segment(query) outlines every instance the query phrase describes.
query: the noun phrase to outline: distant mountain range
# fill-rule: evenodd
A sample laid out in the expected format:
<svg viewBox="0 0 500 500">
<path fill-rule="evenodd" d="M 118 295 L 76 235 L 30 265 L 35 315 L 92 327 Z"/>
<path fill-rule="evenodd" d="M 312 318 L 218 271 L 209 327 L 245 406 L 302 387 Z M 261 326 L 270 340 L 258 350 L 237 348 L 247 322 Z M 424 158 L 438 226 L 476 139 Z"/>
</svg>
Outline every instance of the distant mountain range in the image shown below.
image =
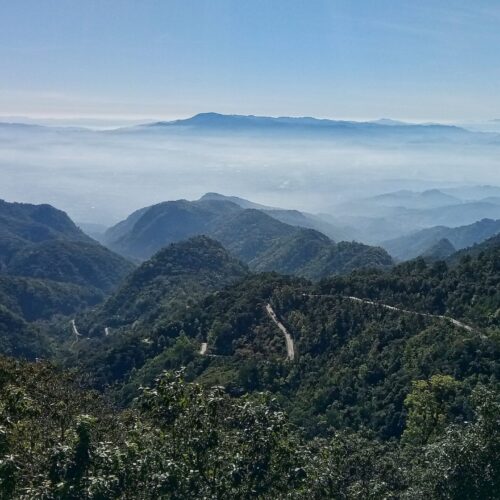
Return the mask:
<svg viewBox="0 0 500 500">
<path fill-rule="evenodd" d="M 459 250 L 481 242 L 499 233 L 500 233 L 500 220 L 484 219 L 469 225 L 456 227 L 452 228 L 443 226 L 437 226 L 422 230 L 412 234 L 380 243 L 394 258 L 401 260 L 406 260 L 425 254 L 440 241 L 445 240 L 449 242 L 455 250 Z"/>
<path fill-rule="evenodd" d="M 426 209 L 458 204 L 463 202 L 460 198 L 445 193 L 437 189 L 432 189 L 421 192 L 417 192 L 406 190 L 383 194 L 375 196 L 366 200 L 369 203 L 373 203 L 381 206 L 400 207 L 419 209 Z"/>
<path fill-rule="evenodd" d="M 374 130 L 388 127 L 421 129 L 438 131 L 451 130 L 458 132 L 467 132 L 466 130 L 452 125 L 430 124 L 414 124 L 385 119 L 363 122 L 342 120 L 322 119 L 311 117 L 275 117 L 248 115 L 228 115 L 212 112 L 200 113 L 189 118 L 170 121 L 163 121 L 143 125 L 147 127 L 201 127 L 224 128 L 304 128 L 327 129 L 349 129 L 353 130 L 361 128 Z"/>
<path fill-rule="evenodd" d="M 458 251 L 450 255 L 447 260 L 451 264 L 457 264 L 464 257 L 468 256 L 473 258 L 477 257 L 484 252 L 489 253 L 499 249 L 500 247 L 500 233 L 479 243 L 477 243 L 471 246 Z M 495 270 L 498 270 L 498 264 L 499 260 L 497 258 Z M 500 314 L 500 309 L 497 313 Z"/>
<path fill-rule="evenodd" d="M 419 192 L 405 190 L 387 193 L 346 203 L 333 207 L 331 211 L 334 215 L 322 214 L 322 218 L 336 227 L 340 227 L 354 239 L 372 244 L 381 244 L 391 240 L 410 236 L 417 231 L 437 226 L 456 227 L 472 224 L 483 219 L 500 219 L 500 197 L 495 196 L 500 193 L 500 189 L 494 186 L 477 186 L 469 188 L 435 189 Z M 419 248 L 420 252 L 426 248 Z"/>
<path fill-rule="evenodd" d="M 178 133 L 210 134 L 214 133 L 255 134 L 285 134 L 292 135 L 299 134 L 303 137 L 315 136 L 319 138 L 334 137 L 345 139 L 365 138 L 406 141 L 466 141 L 470 140 L 483 142 L 498 141 L 499 137 L 494 134 L 481 132 L 474 132 L 457 126 L 432 123 L 419 124 L 407 123 L 386 119 L 365 122 L 327 119 L 321 119 L 310 117 L 274 117 L 247 115 L 228 115 L 211 112 L 197 114 L 189 118 L 170 121 L 160 121 L 122 129 L 118 132 L 132 133 L 158 131 Z"/>
<path fill-rule="evenodd" d="M 161 121 L 106 130 L 94 130 L 78 126 L 51 126 L 28 123 L 14 123 L 0 122 L 0 133 L 16 139 L 21 133 L 42 134 L 81 134 L 92 136 L 108 136 L 118 134 L 136 134 L 161 133 L 206 135 L 221 134 L 280 135 L 299 135 L 304 138 L 317 138 L 322 139 L 335 138 L 343 140 L 369 139 L 378 140 L 390 140 L 408 142 L 477 142 L 487 144 L 500 143 L 500 134 L 469 129 L 454 125 L 434 123 L 409 123 L 385 118 L 372 121 L 357 121 L 326 119 L 310 117 L 277 117 L 246 115 L 229 115 L 211 112 L 197 114 L 189 118 L 166 121 Z"/>
<path fill-rule="evenodd" d="M 465 186 L 449 188 L 445 188 L 441 189 L 442 192 L 459 198 L 465 201 L 474 200 L 484 200 L 488 198 L 500 198 L 500 187 L 491 185 L 471 185 L 469 186 Z"/>
<path fill-rule="evenodd" d="M 453 131 L 459 133 L 474 133 L 481 135 L 480 129 L 459 125 L 444 124 L 433 122 L 416 123 L 384 118 L 368 121 L 342 120 L 304 116 L 299 117 L 285 116 L 276 117 L 252 115 L 226 114 L 214 112 L 202 112 L 190 117 L 166 121 L 158 121 L 136 125 L 124 126 L 115 129 L 103 122 L 95 129 L 79 124 L 72 124 L 67 121 L 57 120 L 50 121 L 44 120 L 39 121 L 26 117 L 15 117 L 5 118 L 0 121 L 0 128 L 4 130 L 13 129 L 37 130 L 82 131 L 109 132 L 114 130 L 129 131 L 151 128 L 163 128 L 184 127 L 188 128 L 253 129 L 257 128 L 276 129 L 349 129 L 354 130 L 358 129 L 373 130 L 392 128 L 406 128 L 407 132 L 419 129 L 430 132 L 445 131 Z M 483 135 L 494 135 L 489 132 Z M 491 120 L 492 123 L 500 120 Z"/>
</svg>

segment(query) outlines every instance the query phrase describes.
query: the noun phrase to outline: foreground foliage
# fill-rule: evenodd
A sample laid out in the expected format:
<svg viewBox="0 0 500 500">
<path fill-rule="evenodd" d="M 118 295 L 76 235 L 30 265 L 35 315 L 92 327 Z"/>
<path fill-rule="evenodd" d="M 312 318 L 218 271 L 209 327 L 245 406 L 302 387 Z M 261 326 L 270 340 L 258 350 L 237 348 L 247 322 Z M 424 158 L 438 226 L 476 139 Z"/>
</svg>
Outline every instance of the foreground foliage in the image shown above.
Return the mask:
<svg viewBox="0 0 500 500">
<path fill-rule="evenodd" d="M 425 428 L 426 444 L 421 444 L 421 436 L 413 429 L 415 439 L 383 443 L 368 435 L 339 433 L 326 440 L 305 441 L 299 430 L 292 427 L 274 400 L 265 394 L 235 398 L 229 396 L 219 387 L 207 388 L 183 382 L 181 374 L 165 373 L 153 387 L 143 391 L 131 410 L 118 413 L 108 406 L 94 393 L 79 389 L 75 379 L 44 364 L 32 365 L 0 359 L 0 498 L 109 499 L 121 498 L 138 499 L 163 498 L 174 499 L 197 498 L 392 498 L 494 499 L 500 485 L 500 440 L 498 423 L 500 404 L 492 392 L 477 390 L 471 403 L 475 409 L 472 423 L 434 428 L 431 440 Z M 414 399 L 420 399 L 420 387 L 415 387 Z M 433 408 L 431 401 L 430 407 L 418 406 L 425 411 Z M 431 385 L 440 385 L 443 381 L 433 381 Z"/>
<path fill-rule="evenodd" d="M 422 259 L 395 267 L 391 272 L 365 271 L 317 282 L 270 273 L 252 274 L 213 240 L 200 237 L 168 247 L 140 266 L 104 304 L 91 311 L 63 318 L 55 325 L 41 322 L 59 311 L 77 311 L 87 296 L 70 293 L 77 286 L 23 278 L 4 278 L 0 286 L 0 352 L 20 358 L 57 359 L 77 373 L 60 372 L 44 362 L 30 364 L 0 357 L 0 498 L 86 499 L 215 498 L 497 499 L 500 486 L 499 390 L 500 366 L 500 247 L 488 241 L 456 261 L 427 263 Z M 287 360 L 284 335 L 266 311 L 269 303 L 293 340 L 296 355 L 293 361 Z M 281 250 L 268 256 L 287 260 Z"/>
</svg>

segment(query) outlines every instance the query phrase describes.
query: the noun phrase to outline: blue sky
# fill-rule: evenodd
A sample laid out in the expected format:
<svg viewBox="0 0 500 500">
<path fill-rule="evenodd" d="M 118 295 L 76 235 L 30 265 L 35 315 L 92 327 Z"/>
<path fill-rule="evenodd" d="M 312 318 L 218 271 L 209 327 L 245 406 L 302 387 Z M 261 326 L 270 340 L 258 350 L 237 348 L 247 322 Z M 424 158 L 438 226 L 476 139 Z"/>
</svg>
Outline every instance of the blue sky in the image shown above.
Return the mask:
<svg viewBox="0 0 500 500">
<path fill-rule="evenodd" d="M 500 119 L 500 2 L 481 0 L 179 0 L 1 0 L 0 27 L 0 114 L 54 117 L 91 117 L 135 119 L 182 117 L 205 111 L 270 115 L 306 115 L 350 119 L 371 119 L 387 117 L 419 121 L 432 120 L 451 121 Z"/>
</svg>

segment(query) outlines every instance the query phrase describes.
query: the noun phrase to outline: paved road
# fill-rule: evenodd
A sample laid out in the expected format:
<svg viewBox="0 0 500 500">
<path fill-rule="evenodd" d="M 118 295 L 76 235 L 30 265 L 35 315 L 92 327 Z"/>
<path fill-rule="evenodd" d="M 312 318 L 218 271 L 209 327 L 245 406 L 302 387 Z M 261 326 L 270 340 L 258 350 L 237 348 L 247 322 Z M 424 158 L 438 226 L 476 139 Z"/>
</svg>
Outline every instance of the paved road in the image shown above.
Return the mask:
<svg viewBox="0 0 500 500">
<path fill-rule="evenodd" d="M 287 356 L 288 360 L 293 361 L 295 353 L 294 352 L 294 345 L 293 340 L 290 334 L 286 328 L 278 319 L 276 314 L 269 303 L 266 306 L 266 311 L 271 319 L 275 323 L 285 336 L 286 342 L 287 352 Z"/>
<path fill-rule="evenodd" d="M 78 340 L 81 336 L 81 335 L 78 330 L 75 321 L 75 319 L 72 319 L 70 322 L 72 328 L 72 332 L 75 336 L 75 339 L 71 345 L 74 345 Z"/>
<path fill-rule="evenodd" d="M 420 316 L 439 319 L 446 320 L 459 327 L 471 332 L 475 330 L 472 327 L 460 321 L 448 316 L 442 315 L 436 315 L 428 313 L 424 313 L 410 310 L 393 306 L 386 304 L 365 299 L 353 296 L 334 295 L 324 294 L 309 294 L 303 293 L 302 296 L 317 297 L 339 297 L 353 301 L 375 306 L 384 308 L 390 310 L 402 312 L 402 313 L 418 315 Z"/>
<path fill-rule="evenodd" d="M 80 337 L 81 335 L 78 330 L 76 326 L 75 319 L 72 319 L 70 323 L 71 323 L 72 329 L 72 331 L 76 337 Z"/>
</svg>

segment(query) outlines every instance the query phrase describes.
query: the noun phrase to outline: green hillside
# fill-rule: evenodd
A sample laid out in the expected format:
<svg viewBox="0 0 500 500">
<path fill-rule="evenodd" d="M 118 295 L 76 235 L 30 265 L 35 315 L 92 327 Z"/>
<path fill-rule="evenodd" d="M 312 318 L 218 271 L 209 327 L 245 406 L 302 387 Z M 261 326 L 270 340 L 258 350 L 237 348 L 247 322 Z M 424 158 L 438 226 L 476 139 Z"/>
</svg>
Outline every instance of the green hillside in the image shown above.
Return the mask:
<svg viewBox="0 0 500 500">
<path fill-rule="evenodd" d="M 5 274 L 51 280 L 95 288 L 107 293 L 117 286 L 134 267 L 132 263 L 107 249 L 84 234 L 65 213 L 49 205 L 35 205 L 16 203 L 10 203 L 0 200 L 0 273 Z"/>
<path fill-rule="evenodd" d="M 404 430 L 406 414 L 404 404 L 414 382 L 439 375 L 451 376 L 460 386 L 461 394 L 468 397 L 480 384 L 496 388 L 498 377 L 500 282 L 498 247 L 494 247 L 475 258 L 469 258 L 451 269 L 443 262 L 428 264 L 423 260 L 406 263 L 386 272 L 365 271 L 323 280 L 316 285 L 306 280 L 271 274 L 252 274 L 229 286 L 196 301 L 182 302 L 163 310 L 153 307 L 146 321 L 130 326 L 137 316 L 127 318 L 128 325 L 113 335 L 78 344 L 75 353 L 67 358 L 72 366 L 77 359 L 87 375 L 100 387 L 124 380 L 126 386 L 114 388 L 114 397 L 123 402 L 130 401 L 141 385 L 152 383 L 163 370 L 186 366 L 187 377 L 207 385 L 222 385 L 234 396 L 268 390 L 275 395 L 293 422 L 311 436 L 328 435 L 335 429 L 370 429 L 382 439 L 399 438 Z M 266 304 L 271 305 L 294 341 L 295 360 L 288 360 L 284 335 L 266 311 Z M 468 418 L 470 408 L 457 399 L 452 421 Z M 204 354 L 201 347 L 205 342 L 208 346 Z M 136 290 L 130 297 L 141 296 Z"/>
<path fill-rule="evenodd" d="M 337 274 L 345 274 L 360 268 L 373 268 L 384 269 L 392 266 L 392 260 L 384 249 L 353 242 L 342 242 L 335 244 L 324 235 L 314 230 L 300 230 L 290 236 L 279 241 L 250 262 L 250 267 L 257 271 L 276 271 L 281 273 L 301 276 L 314 280 Z"/>
<path fill-rule="evenodd" d="M 102 292 L 89 284 L 110 288 L 123 259 L 92 243 L 62 240 L 25 243 L 7 263 L 62 281 L 6 275 L 0 276 L 0 354 L 36 361 L 32 364 L 0 357 L 0 498 L 151 498 L 152 491 L 159 498 L 418 498 L 455 499 L 496 498 L 500 483 L 498 418 L 500 385 L 500 247 L 497 236 L 443 260 L 420 258 L 393 267 L 385 250 L 356 243 L 334 242 L 318 231 L 287 225 L 259 210 L 229 207 L 233 214 L 217 224 L 217 240 L 200 235 L 167 245 L 131 272 L 101 304 Z M 187 214 L 199 223 L 208 212 L 225 211 L 212 200 L 208 209 L 187 205 Z M 151 215 L 150 234 L 161 227 L 163 208 Z M 86 275 L 84 286 L 62 282 Z M 147 211 L 133 221 L 134 231 Z"/>
<path fill-rule="evenodd" d="M 459 380 L 464 392 L 470 393 L 478 383 L 489 385 L 500 376 L 498 361 L 499 347 L 498 328 L 476 326 L 470 331 L 443 319 L 390 310 L 348 299 L 363 282 L 369 290 L 372 285 L 370 275 L 343 281 L 339 278 L 315 287 L 303 282 L 285 280 L 276 276 L 258 275 L 204 300 L 198 307 L 174 322 L 159 325 L 151 339 L 155 343 L 161 337 L 179 340 L 133 375 L 130 383 L 134 386 L 149 382 L 164 368 L 174 368 L 175 353 L 182 341 L 192 356 L 177 361 L 186 362 L 190 376 L 209 384 L 221 384 L 236 394 L 248 391 L 268 390 L 274 393 L 289 412 L 293 421 L 313 435 L 322 434 L 333 428 L 370 428 L 384 438 L 401 435 L 405 417 L 403 403 L 414 381 L 443 373 Z M 459 314 L 456 289 L 444 287 L 453 282 L 453 273 L 445 273 L 439 277 L 451 309 L 437 312 L 455 313 L 457 318 L 474 319 L 477 323 L 492 324 L 491 313 L 485 312 L 485 304 L 499 305 L 498 297 L 491 301 L 490 290 L 478 282 L 475 290 L 476 306 Z M 286 360 L 285 339 L 267 315 L 264 306 L 270 302 L 294 339 L 297 360 L 292 363 Z M 197 347 L 207 340 L 209 357 L 196 355 Z M 457 418 L 466 418 L 468 409 L 457 403 Z M 498 287 L 498 275 L 492 274 L 488 279 Z M 420 279 L 425 282 L 429 275 L 422 269 Z M 422 304 L 415 303 L 415 310 L 427 311 Z M 472 269 L 479 268 L 485 263 L 475 262 Z M 485 267 L 479 281 L 490 271 Z M 409 283 L 416 279 L 415 275 L 408 278 Z"/>
<path fill-rule="evenodd" d="M 103 300 L 103 294 L 99 289 L 84 287 L 67 283 L 61 283 L 48 280 L 0 275 L 0 303 L 27 321 L 47 320 L 56 315 L 69 315 L 95 305 Z"/>
<path fill-rule="evenodd" d="M 226 199 L 202 199 L 194 202 L 180 201 L 162 203 L 135 213 L 107 233 L 107 244 L 114 250 L 135 258 L 147 258 L 156 250 L 167 244 L 181 240 L 193 235 L 204 234 L 219 241 L 236 257 L 249 265 L 253 271 L 274 271 L 317 279 L 334 274 L 348 272 L 355 268 L 369 267 L 384 268 L 392 265 L 392 260 L 382 248 L 368 246 L 352 242 L 335 243 L 329 238 L 318 231 L 284 223 L 272 216 L 274 211 L 264 211 L 253 208 L 245 209 Z"/>
<path fill-rule="evenodd" d="M 80 331 L 96 339 L 75 345 L 70 352 L 69 362 L 74 363 L 71 354 L 76 349 L 77 362 L 87 365 L 89 374 L 96 368 L 97 385 L 108 383 L 129 373 L 131 369 L 140 367 L 148 357 L 153 357 L 168 345 L 170 338 L 157 339 L 156 332 L 159 325 L 184 314 L 207 294 L 243 278 L 248 272 L 247 268 L 233 257 L 218 242 L 202 236 L 168 246 L 135 270 L 126 280 L 122 286 L 101 305 L 86 313 L 79 315 L 76 320 Z M 107 327 L 112 335 L 105 335 Z"/>
<path fill-rule="evenodd" d="M 137 269 L 103 307 L 77 317 L 77 321 L 104 319 L 106 310 L 118 321 L 126 320 L 110 334 L 70 340 L 63 351 L 67 367 L 78 371 L 74 374 L 63 373 L 44 363 L 27 364 L 0 358 L 0 421 L 3 431 L 0 452 L 2 460 L 0 491 L 4 497 L 117 498 L 150 498 L 152 490 L 167 498 L 280 498 L 284 493 L 295 498 L 495 498 L 500 480 L 498 461 L 500 442 L 497 423 L 500 340 L 498 327 L 499 247 L 492 242 L 448 269 L 444 262 L 428 264 L 422 259 L 384 271 L 361 271 L 312 283 L 307 280 L 274 274 L 250 274 L 215 241 L 202 237 L 168 247 Z M 0 310 L 0 338 L 3 352 L 32 359 L 51 355 L 44 335 L 3 306 Z M 128 409 L 115 410 L 97 393 L 81 388 L 89 383 L 103 389 Z M 275 321 L 279 321 L 294 341 L 295 357 L 288 360 L 285 337 Z M 161 374 L 184 366 L 184 378 L 201 384 L 186 383 L 179 374 Z M 445 314 L 456 319 L 457 325 L 448 319 L 427 314 Z M 137 318 L 145 322 L 135 329 L 130 323 Z M 269 305 L 277 316 L 273 319 L 265 307 Z"/>
<path fill-rule="evenodd" d="M 0 306 L 0 355 L 33 360 L 36 358 L 44 358 L 53 354 L 51 351 L 49 340 L 39 327 L 28 323 L 21 317 L 11 311 L 1 303 Z"/>
<path fill-rule="evenodd" d="M 84 234 L 71 220 L 65 213 L 49 205 L 35 205 L 20 203 L 10 203 L 0 199 L 0 271 L 5 266 L 16 252 L 32 244 L 46 241 L 62 239 L 72 241 L 93 241 Z"/>
<path fill-rule="evenodd" d="M 54 240 L 33 245 L 21 250 L 14 255 L 7 266 L 6 272 L 12 275 L 39 278 L 96 288 L 108 293 L 116 287 L 135 267 L 132 263 L 101 245 L 95 242 L 81 242 Z"/>
<path fill-rule="evenodd" d="M 456 252 L 455 248 L 452 244 L 447 238 L 443 238 L 434 244 L 425 251 L 421 256 L 427 259 L 432 260 L 444 260 L 449 257 Z"/>
</svg>

